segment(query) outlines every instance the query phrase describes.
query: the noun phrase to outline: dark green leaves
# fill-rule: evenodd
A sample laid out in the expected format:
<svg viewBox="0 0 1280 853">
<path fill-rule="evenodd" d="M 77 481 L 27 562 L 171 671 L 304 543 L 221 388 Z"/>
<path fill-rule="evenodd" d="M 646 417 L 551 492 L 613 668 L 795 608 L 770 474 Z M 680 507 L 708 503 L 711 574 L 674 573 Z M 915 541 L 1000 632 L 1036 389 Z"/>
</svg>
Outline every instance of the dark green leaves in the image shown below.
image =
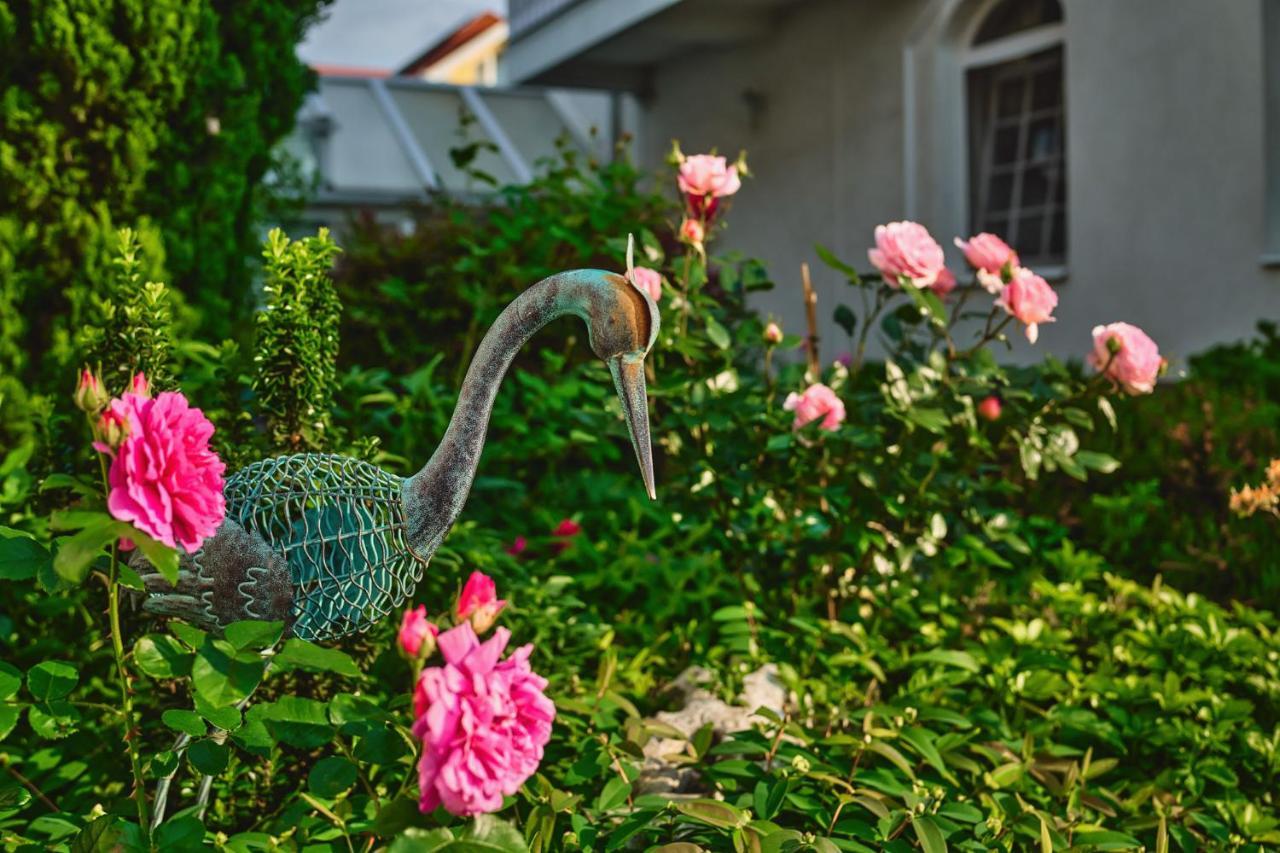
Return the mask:
<svg viewBox="0 0 1280 853">
<path fill-rule="evenodd" d="M 34 577 L 39 567 L 49 560 L 49 552 L 47 548 L 24 534 L 6 527 L 0 527 L 0 580 L 24 580 Z"/>
<path fill-rule="evenodd" d="M 75 687 L 79 680 L 79 674 L 75 668 L 68 664 L 54 661 L 45 661 L 31 668 L 27 675 L 27 687 L 31 695 L 39 702 L 47 702 L 65 697 Z"/>
<path fill-rule="evenodd" d="M 265 664 L 262 658 L 255 652 L 240 651 L 224 640 L 206 639 L 195 658 L 191 672 L 193 686 L 199 698 L 213 706 L 218 707 L 234 704 L 244 699 L 257 687 L 263 676 Z"/>
</svg>

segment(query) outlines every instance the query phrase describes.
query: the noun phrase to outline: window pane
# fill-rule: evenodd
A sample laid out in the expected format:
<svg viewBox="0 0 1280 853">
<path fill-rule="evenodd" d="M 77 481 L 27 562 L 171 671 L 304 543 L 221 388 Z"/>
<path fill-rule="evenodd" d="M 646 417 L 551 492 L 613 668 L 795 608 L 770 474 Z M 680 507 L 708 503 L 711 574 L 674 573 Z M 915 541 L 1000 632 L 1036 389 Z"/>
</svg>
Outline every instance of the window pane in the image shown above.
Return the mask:
<svg viewBox="0 0 1280 853">
<path fill-rule="evenodd" d="M 1054 108 L 1060 108 L 1063 103 L 1063 84 L 1061 71 L 1060 67 L 1053 67 L 1034 76 L 1032 87 L 1032 99 L 1031 108 L 1036 111 Z"/>
<path fill-rule="evenodd" d="M 1017 249 L 1020 254 L 1030 258 L 1040 256 L 1042 251 L 1042 237 L 1044 226 L 1044 218 L 1038 214 L 1019 218 L 1017 232 L 1014 237 Z"/>
<path fill-rule="evenodd" d="M 992 160 L 992 165 L 1008 164 L 1016 161 L 1018 154 L 1017 150 L 1020 127 L 1014 126 L 996 130 L 995 135 L 994 150 Z"/>
<path fill-rule="evenodd" d="M 1012 199 L 1014 176 L 1011 172 L 992 177 L 990 184 L 990 192 L 986 206 L 988 210 L 995 211 L 1008 210 L 1012 205 Z"/>
<path fill-rule="evenodd" d="M 1015 77 L 1011 79 L 1004 79 L 997 84 L 998 91 L 997 98 L 997 116 L 1002 117 L 1019 116 L 1023 110 L 1024 96 L 1023 92 L 1024 86 L 1024 79 L 1020 77 Z"/>
<path fill-rule="evenodd" d="M 1060 150 L 1060 141 L 1057 118 L 1053 117 L 1034 120 L 1031 124 L 1027 135 L 1023 158 L 1027 160 L 1038 161 L 1057 155 Z"/>
<path fill-rule="evenodd" d="M 1048 200 L 1048 196 L 1050 177 L 1048 170 L 1044 167 L 1035 167 L 1027 169 L 1023 176 L 1023 183 L 1020 203 L 1021 207 L 1032 207 L 1044 205 Z"/>
</svg>

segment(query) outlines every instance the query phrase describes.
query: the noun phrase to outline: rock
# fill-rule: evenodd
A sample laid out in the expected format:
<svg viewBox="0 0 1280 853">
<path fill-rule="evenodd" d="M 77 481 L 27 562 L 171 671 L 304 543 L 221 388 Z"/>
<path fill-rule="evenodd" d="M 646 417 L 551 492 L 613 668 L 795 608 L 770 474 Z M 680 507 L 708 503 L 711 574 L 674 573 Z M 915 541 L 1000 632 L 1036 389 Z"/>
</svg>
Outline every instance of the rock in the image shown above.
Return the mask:
<svg viewBox="0 0 1280 853">
<path fill-rule="evenodd" d="M 660 737 L 652 737 L 643 748 L 645 758 L 635 789 L 637 794 L 654 793 L 668 795 L 696 792 L 698 777 L 697 771 L 671 759 L 673 755 L 687 754 L 688 740 L 699 730 L 710 723 L 715 740 L 719 740 L 732 733 L 750 729 L 755 722 L 765 722 L 753 713 L 762 706 L 781 716 L 784 712 L 787 693 L 778 676 L 776 664 L 767 664 L 744 677 L 744 690 L 739 704 L 729 705 L 701 686 L 713 680 L 711 673 L 700 667 L 689 667 L 673 681 L 670 688 L 684 697 L 685 705 L 680 710 L 658 712 L 655 719 L 685 734 L 685 740 Z"/>
</svg>

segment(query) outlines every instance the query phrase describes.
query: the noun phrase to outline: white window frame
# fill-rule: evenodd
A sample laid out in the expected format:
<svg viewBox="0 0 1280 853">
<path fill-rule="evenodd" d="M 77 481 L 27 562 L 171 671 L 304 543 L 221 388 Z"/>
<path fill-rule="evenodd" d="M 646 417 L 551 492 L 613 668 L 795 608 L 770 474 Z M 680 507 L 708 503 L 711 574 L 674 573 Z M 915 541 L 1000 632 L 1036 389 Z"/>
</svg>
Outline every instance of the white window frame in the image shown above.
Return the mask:
<svg viewBox="0 0 1280 853">
<path fill-rule="evenodd" d="M 1029 56 L 1059 45 L 1067 52 L 1067 20 L 1043 25 L 976 46 L 972 42 L 985 18 L 1001 0 L 929 0 L 921 12 L 906 41 L 903 53 L 904 106 L 904 209 L 907 217 L 928 223 L 938 233 L 970 234 L 970 201 L 967 75 L 969 70 Z M 1068 276 L 1070 250 L 1070 194 L 1068 192 L 1066 264 L 1035 269 L 1047 280 L 1061 282 Z M 1063 77 L 1065 106 L 1069 115 L 1069 81 Z M 1064 124 L 1064 147 L 1069 158 L 1069 129 Z M 1070 175 L 1069 159 L 1064 161 Z"/>
</svg>

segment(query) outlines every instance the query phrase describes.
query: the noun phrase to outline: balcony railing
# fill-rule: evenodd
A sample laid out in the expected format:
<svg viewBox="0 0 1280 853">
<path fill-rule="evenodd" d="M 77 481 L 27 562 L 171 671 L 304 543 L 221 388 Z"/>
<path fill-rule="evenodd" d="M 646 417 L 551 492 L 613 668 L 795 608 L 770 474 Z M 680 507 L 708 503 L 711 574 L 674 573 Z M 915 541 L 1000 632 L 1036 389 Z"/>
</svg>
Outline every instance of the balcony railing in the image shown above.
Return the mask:
<svg viewBox="0 0 1280 853">
<path fill-rule="evenodd" d="M 518 39 L 524 34 L 580 2 L 582 0 L 508 0 L 508 21 L 511 40 Z"/>
</svg>

